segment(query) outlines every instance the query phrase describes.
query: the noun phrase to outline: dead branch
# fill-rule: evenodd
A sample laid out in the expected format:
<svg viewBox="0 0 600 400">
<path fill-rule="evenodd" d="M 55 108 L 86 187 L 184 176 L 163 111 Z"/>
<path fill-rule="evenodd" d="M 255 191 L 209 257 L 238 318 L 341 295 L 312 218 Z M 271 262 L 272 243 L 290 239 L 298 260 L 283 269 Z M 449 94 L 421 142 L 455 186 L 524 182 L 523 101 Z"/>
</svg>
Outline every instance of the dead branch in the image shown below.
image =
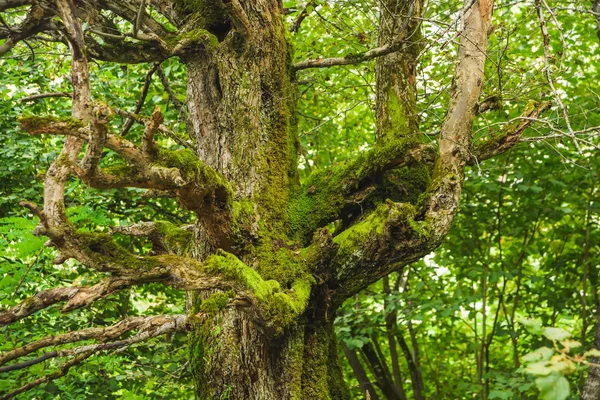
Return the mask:
<svg viewBox="0 0 600 400">
<path fill-rule="evenodd" d="M 296 17 L 296 18 L 290 27 L 290 32 L 294 33 L 298 32 L 299 29 L 301 25 L 304 20 L 309 14 L 309 10 L 312 6 L 313 9 L 316 5 L 316 0 L 309 0 L 305 5 L 300 11 Z"/>
<path fill-rule="evenodd" d="M 466 163 L 473 165 L 484 160 L 488 159 L 505 152 L 519 143 L 524 132 L 542 113 L 552 107 L 549 101 L 538 103 L 531 101 L 526 107 L 521 116 L 505 126 L 503 130 L 499 135 L 488 138 L 475 144 L 472 154 L 472 158 Z"/>
</svg>

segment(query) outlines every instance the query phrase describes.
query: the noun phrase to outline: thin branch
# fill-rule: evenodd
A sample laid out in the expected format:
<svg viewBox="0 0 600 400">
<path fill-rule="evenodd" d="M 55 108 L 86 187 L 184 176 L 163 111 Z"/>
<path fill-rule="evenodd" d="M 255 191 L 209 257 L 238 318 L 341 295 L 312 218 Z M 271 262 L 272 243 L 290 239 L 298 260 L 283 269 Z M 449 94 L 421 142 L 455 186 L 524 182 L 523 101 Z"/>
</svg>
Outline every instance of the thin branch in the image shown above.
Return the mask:
<svg viewBox="0 0 600 400">
<path fill-rule="evenodd" d="M 403 40 L 371 49 L 361 54 L 351 55 L 343 57 L 312 59 L 306 60 L 293 64 L 292 68 L 296 71 L 313 68 L 325 68 L 334 66 L 338 66 L 356 64 L 393 53 L 402 50 L 407 42 Z"/>
<path fill-rule="evenodd" d="M 49 98 L 64 97 L 70 98 L 72 97 L 72 93 L 62 92 L 53 92 L 49 93 L 43 93 L 24 97 L 18 100 L 21 102 L 28 102 L 33 101 L 39 99 Z"/>
<path fill-rule="evenodd" d="M 138 32 L 141 30 L 142 22 L 143 16 L 144 18 L 145 10 L 146 0 L 141 0 L 138 10 L 138 12 L 135 21 L 133 31 L 133 36 L 136 37 L 138 36 Z"/>
<path fill-rule="evenodd" d="M 175 94 L 172 89 L 165 73 L 164 69 L 159 65 L 157 69 L 157 72 L 163 86 L 168 95 L 169 99 L 174 106 L 178 111 L 180 115 L 186 116 L 187 115 L 184 104 L 179 100 Z"/>
<path fill-rule="evenodd" d="M 160 63 L 154 63 L 153 65 L 147 73 L 144 79 L 144 83 L 141 91 L 139 99 L 137 100 L 135 109 L 133 114 L 138 114 L 140 113 L 148 93 L 152 78 L 152 76 L 157 69 L 160 68 Z M 134 119 L 128 116 L 124 124 L 121 132 L 121 136 L 126 136 L 132 125 L 133 125 Z"/>
<path fill-rule="evenodd" d="M 106 327 L 95 327 L 47 337 L 33 342 L 5 353 L 0 354 L 0 365 L 4 365 L 8 362 L 32 353 L 42 348 L 93 339 L 98 341 L 104 343 L 117 338 L 127 332 L 136 329 L 155 325 L 157 320 L 163 323 L 165 318 L 164 316 L 152 316 L 148 317 L 131 317 L 120 321 L 114 325 Z M 54 351 L 45 354 L 35 359 L 29 360 L 25 362 L 4 367 L 0 367 L 0 373 L 21 369 L 33 365 L 50 358 L 60 357 L 62 353 L 58 351 Z M 67 352 L 72 352 L 72 349 L 67 349 Z"/>
<path fill-rule="evenodd" d="M 475 165 L 482 161 L 493 157 L 504 152 L 513 147 L 521 141 L 521 137 L 524 132 L 532 123 L 537 121 L 540 115 L 551 107 L 551 102 L 548 101 L 540 103 L 530 101 L 521 115 L 507 123 L 502 133 L 496 137 L 492 137 L 475 144 L 471 157 L 468 162 L 469 165 Z"/>
<path fill-rule="evenodd" d="M 89 353 L 85 353 L 78 356 L 60 366 L 60 369 L 41 378 L 35 380 L 7 394 L 0 398 L 0 400 L 6 400 L 11 399 L 17 395 L 23 393 L 36 387 L 42 384 L 47 383 L 51 381 L 59 378 L 66 375 L 71 367 L 79 364 L 94 354 L 90 351 Z"/>
<path fill-rule="evenodd" d="M 309 0 L 305 5 L 298 14 L 296 18 L 290 27 L 290 32 L 294 33 L 298 32 L 299 29 L 301 25 L 305 18 L 309 15 L 310 11 L 309 9 L 314 8 L 316 5 L 316 0 Z"/>
<path fill-rule="evenodd" d="M 549 61 L 550 57 L 550 49 L 549 51 L 550 37 L 547 28 L 544 16 L 544 13 L 541 6 L 542 0 L 535 0 L 537 14 L 540 24 L 540 28 L 543 39 L 544 59 L 544 69 L 543 71 L 554 98 L 562 112 L 563 117 L 571 138 L 579 154 L 581 155 L 582 151 L 572 128 L 567 110 L 560 97 L 555 86 L 550 69 L 550 65 Z"/>
<path fill-rule="evenodd" d="M 137 334 L 123 340 L 112 342 L 95 344 L 77 347 L 72 349 L 60 350 L 49 353 L 51 356 L 44 355 L 35 360 L 44 361 L 40 358 L 47 357 L 43 359 L 68 356 L 75 356 L 73 359 L 63 364 L 59 370 L 44 377 L 36 380 L 4 396 L 0 400 L 9 399 L 21 393 L 23 393 L 35 387 L 63 376 L 68 372 L 69 368 L 80 363 L 92 355 L 101 351 L 111 350 L 128 347 L 132 345 L 152 338 L 170 333 L 174 331 L 187 329 L 186 325 L 187 317 L 184 315 L 175 315 L 171 316 L 164 316 L 152 317 L 142 329 Z"/>
</svg>

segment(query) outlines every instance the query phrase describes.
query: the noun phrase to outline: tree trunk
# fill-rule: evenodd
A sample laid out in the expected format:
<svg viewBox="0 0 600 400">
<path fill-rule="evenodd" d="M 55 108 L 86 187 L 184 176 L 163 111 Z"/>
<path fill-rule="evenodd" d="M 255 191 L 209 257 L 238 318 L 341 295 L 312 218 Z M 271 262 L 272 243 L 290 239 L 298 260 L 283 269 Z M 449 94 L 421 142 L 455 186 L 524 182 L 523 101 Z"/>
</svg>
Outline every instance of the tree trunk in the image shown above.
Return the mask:
<svg viewBox="0 0 600 400">
<path fill-rule="evenodd" d="M 196 257 L 202 259 L 217 249 L 223 249 L 234 254 L 248 265 L 255 266 L 264 279 L 277 279 L 284 287 L 292 282 L 280 276 L 288 271 L 277 270 L 289 266 L 275 265 L 267 260 L 283 246 L 293 247 L 287 235 L 287 204 L 290 194 L 299 184 L 296 171 L 297 143 L 293 115 L 296 91 L 291 78 L 289 45 L 285 38 L 280 2 L 276 0 L 240 2 L 240 10 L 230 10 L 235 30 L 225 22 L 220 22 L 216 5 L 212 23 L 205 22 L 203 27 L 218 33 L 219 45 L 201 49 L 183 58 L 188 70 L 187 103 L 189 114 L 188 129 L 195 140 L 197 156 L 208 165 L 223 174 L 232 185 L 236 196 L 236 204 L 252 221 L 244 232 L 224 232 L 220 223 L 209 216 L 198 221 L 196 232 Z M 341 373 L 332 322 L 334 316 L 316 315 L 310 308 L 299 323 L 277 332 L 267 326 L 253 308 L 240 301 L 240 307 L 229 307 L 202 320 L 191 335 L 191 363 L 198 399 L 290 399 L 294 398 L 343 399 L 348 397 Z M 193 315 L 199 312 L 215 291 L 191 293 L 189 311 Z M 244 210 L 250 203 L 253 209 Z"/>
</svg>

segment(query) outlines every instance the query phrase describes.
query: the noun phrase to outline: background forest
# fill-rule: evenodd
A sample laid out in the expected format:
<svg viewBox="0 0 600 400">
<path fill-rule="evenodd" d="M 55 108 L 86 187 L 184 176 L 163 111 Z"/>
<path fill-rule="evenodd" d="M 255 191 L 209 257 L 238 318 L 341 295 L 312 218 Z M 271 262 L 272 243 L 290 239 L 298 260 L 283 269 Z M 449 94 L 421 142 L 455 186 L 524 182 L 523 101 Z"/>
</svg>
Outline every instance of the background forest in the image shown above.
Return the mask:
<svg viewBox="0 0 600 400">
<path fill-rule="evenodd" d="M 532 99 L 553 101 L 553 106 L 512 151 L 469 169 L 459 215 L 445 243 L 432 254 L 364 290 L 339 309 L 336 327 L 347 382 L 357 400 L 368 390 L 372 399 L 488 399 L 579 398 L 588 368 L 575 360 L 593 347 L 600 307 L 597 290 L 600 259 L 598 154 L 600 115 L 600 43 L 591 1 L 542 1 L 551 39 L 546 57 L 534 1 L 497 1 L 482 103 L 488 109 L 477 120 L 478 128 L 500 127 L 519 114 L 519 100 Z M 39 291 L 59 285 L 94 281 L 97 272 L 76 273 L 74 260 L 53 266 L 54 250 L 43 247 L 45 239 L 32 234 L 37 221 L 17 203 L 24 199 L 41 203 L 42 185 L 39 175 L 56 156 L 64 139 L 57 137 L 28 137 L 17 129 L 18 114 L 69 114 L 70 102 L 59 94 L 69 92 L 69 53 L 64 46 L 38 41 L 20 43 L 0 61 L 0 309 L 9 307 Z M 299 133 L 303 149 L 300 166 L 302 174 L 351 158 L 374 143 L 374 62 L 330 68 L 299 71 Z M 176 335 L 117 352 L 97 355 L 59 379 L 25 394 L 22 398 L 57 399 L 110 398 L 187 399 L 190 384 L 185 335 Z M 378 11 L 371 0 L 285 1 L 297 60 L 366 51 L 377 44 Z M 120 302 L 98 301 L 90 307 L 63 315 L 57 307 L 0 330 L 0 353 L 51 334 L 85 326 L 109 326 L 124 317 L 145 313 L 183 312 L 185 293 L 155 283 L 120 293 Z M 93 90 L 104 101 L 133 112 L 149 115 L 159 106 L 168 121 L 181 122 L 174 100 L 185 98 L 185 71 L 175 58 L 157 65 L 92 64 Z M 418 108 L 425 140 L 434 141 L 445 112 L 455 51 L 456 26 L 449 24 L 462 6 L 456 1 L 429 1 L 421 26 L 426 43 L 417 75 L 419 88 Z M 92 231 L 157 218 L 181 224 L 188 222 L 172 200 L 147 198 L 139 189 L 99 191 L 76 184 L 74 178 L 67 197 L 70 220 Z M 0 374 L 0 394 L 52 369 L 56 364 L 47 361 L 26 370 Z M 569 354 L 549 364 L 537 362 L 558 353 L 567 334 L 575 341 Z M 127 137 L 138 138 L 142 129 L 135 124 L 126 130 Z M 144 245 L 122 237 L 123 245 L 132 250 Z M 544 63 L 549 62 L 555 91 L 549 85 Z M 12 24 L 24 15 L 18 11 L 6 14 Z M 571 130 L 578 135 L 579 152 L 567 133 Z M 35 99 L 35 94 L 55 92 L 57 97 Z M 567 123 L 556 95 L 569 113 Z M 164 81 L 172 89 L 172 96 L 165 90 Z M 125 122 L 117 117 L 115 127 Z"/>
</svg>

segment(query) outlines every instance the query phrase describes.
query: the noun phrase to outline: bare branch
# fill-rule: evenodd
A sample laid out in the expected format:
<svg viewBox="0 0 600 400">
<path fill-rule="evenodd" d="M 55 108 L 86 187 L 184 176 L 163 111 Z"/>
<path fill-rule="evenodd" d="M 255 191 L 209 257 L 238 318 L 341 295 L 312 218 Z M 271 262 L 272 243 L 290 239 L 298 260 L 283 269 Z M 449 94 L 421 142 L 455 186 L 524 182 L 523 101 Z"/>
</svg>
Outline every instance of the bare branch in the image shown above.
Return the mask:
<svg viewBox="0 0 600 400">
<path fill-rule="evenodd" d="M 310 59 L 293 64 L 293 68 L 295 71 L 313 68 L 325 68 L 334 66 L 338 66 L 356 64 L 399 51 L 403 49 L 407 42 L 402 40 L 388 44 L 375 48 L 369 50 L 363 53 L 355 54 L 342 57 L 315 59 Z"/>
<path fill-rule="evenodd" d="M 142 137 L 142 149 L 148 159 L 154 159 L 156 156 L 156 150 L 154 144 L 154 137 L 164 119 L 160 110 L 160 107 L 156 106 L 154 110 L 150 121 L 147 125 Z"/>
<path fill-rule="evenodd" d="M 173 91 L 170 85 L 163 68 L 159 65 L 157 69 L 157 72 L 163 86 L 168 95 L 169 99 L 173 104 L 176 109 L 177 109 L 179 113 L 187 118 L 187 114 L 186 111 L 185 106 L 177 97 Z"/>
<path fill-rule="evenodd" d="M 26 317 L 38 311 L 46 308 L 58 302 L 66 301 L 75 295 L 80 288 L 76 287 L 61 287 L 39 292 L 34 296 L 4 312 L 0 312 L 0 326 L 2 326 L 10 324 Z"/>
<path fill-rule="evenodd" d="M 124 289 L 145 284 L 156 280 L 154 276 L 117 276 L 103 279 L 97 284 L 90 286 L 76 286 L 55 288 L 39 292 L 34 296 L 23 301 L 17 305 L 4 312 L 0 312 L 0 326 L 8 325 L 27 317 L 38 311 L 45 309 L 57 303 L 66 302 L 60 311 L 66 313 L 89 305 L 97 300 Z"/>
<path fill-rule="evenodd" d="M 302 9 L 301 9 L 296 18 L 290 27 L 290 32 L 294 33 L 298 32 L 299 29 L 301 25 L 305 18 L 309 15 L 310 11 L 310 9 L 314 8 L 316 5 L 316 0 L 309 0 Z"/>
<path fill-rule="evenodd" d="M 566 108 L 561 99 L 559 94 L 556 89 L 550 68 L 549 60 L 550 56 L 549 46 L 550 42 L 550 37 L 547 28 L 544 16 L 544 13 L 541 6 L 542 2 L 547 7 L 545 0 L 535 0 L 536 8 L 540 25 L 540 29 L 543 37 L 544 59 L 544 75 L 553 94 L 554 99 L 558 105 L 562 112 L 563 117 L 572 140 L 580 156 L 582 152 L 577 139 L 573 131 L 567 109 Z"/>
<path fill-rule="evenodd" d="M 17 395 L 23 393 L 36 387 L 42 384 L 47 383 L 51 381 L 61 377 L 67 374 L 70 368 L 82 362 L 94 354 L 91 352 L 82 354 L 63 364 L 58 371 L 53 372 L 43 377 L 37 379 L 1 397 L 0 396 L 0 400 L 6 400 L 11 399 Z"/>
<path fill-rule="evenodd" d="M 37 4 L 32 6 L 23 22 L 18 26 L 13 28 L 0 30 L 0 39 L 7 39 L 0 46 L 0 56 L 2 56 L 13 48 L 17 43 L 45 30 L 51 29 L 55 26 L 51 23 L 49 10 L 45 9 L 42 5 Z M 11 8 L 7 3 L 6 7 Z"/>
<path fill-rule="evenodd" d="M 27 355 L 42 348 L 93 339 L 103 343 L 117 338 L 126 332 L 136 329 L 145 327 L 155 325 L 157 321 L 164 322 L 165 316 L 151 316 L 149 317 L 131 317 L 123 320 L 112 326 L 97 328 L 89 328 L 77 331 L 73 331 L 63 334 L 46 337 L 5 353 L 0 354 L 0 365 L 4 365 L 13 360 Z M 61 356 L 59 352 L 53 352 L 42 355 L 42 357 L 19 364 L 14 364 L 7 367 L 0 367 L 0 373 L 24 368 L 35 364 L 47 359 Z"/>
<path fill-rule="evenodd" d="M 71 98 L 72 94 L 71 93 L 61 92 L 54 92 L 50 93 L 43 93 L 24 97 L 18 100 L 21 102 L 28 102 L 33 101 L 39 99 L 49 98 L 62 97 L 66 97 Z"/>
<path fill-rule="evenodd" d="M 139 97 L 136 103 L 136 106 L 133 114 L 139 114 L 142 108 L 146 98 L 150 85 L 152 81 L 152 77 L 155 71 L 160 67 L 160 63 L 154 63 L 147 73 L 144 79 L 144 83 Z M 125 122 L 123 127 L 121 131 L 121 136 L 125 136 L 128 132 L 133 124 L 134 119 L 128 117 Z"/>
<path fill-rule="evenodd" d="M 71 367 L 80 363 L 94 354 L 103 351 L 125 348 L 132 345 L 152 338 L 170 333 L 174 331 L 186 329 L 187 316 L 183 315 L 173 315 L 171 316 L 164 316 L 148 317 L 145 324 L 140 327 L 140 331 L 136 334 L 128 338 L 119 341 L 95 344 L 77 347 L 72 349 L 58 350 L 41 356 L 36 359 L 17 365 L 11 369 L 19 369 L 16 367 L 26 367 L 43 361 L 50 358 L 69 356 L 76 356 L 61 366 L 60 370 L 29 383 L 1 398 L 2 399 L 9 399 L 20 393 L 25 392 L 35 387 L 65 375 Z"/>
</svg>

